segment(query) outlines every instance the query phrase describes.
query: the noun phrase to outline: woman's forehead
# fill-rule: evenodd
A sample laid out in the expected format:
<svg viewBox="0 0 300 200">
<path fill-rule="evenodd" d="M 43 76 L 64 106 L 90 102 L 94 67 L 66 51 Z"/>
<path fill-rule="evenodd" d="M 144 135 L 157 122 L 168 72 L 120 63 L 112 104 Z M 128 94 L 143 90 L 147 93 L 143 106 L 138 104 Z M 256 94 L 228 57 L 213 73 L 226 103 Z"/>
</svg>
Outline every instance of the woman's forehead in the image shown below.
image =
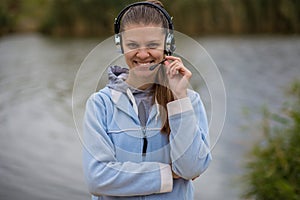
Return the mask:
<svg viewBox="0 0 300 200">
<path fill-rule="evenodd" d="M 123 39 L 128 40 L 146 39 L 149 40 L 159 40 L 164 39 L 165 33 L 165 29 L 161 27 L 150 25 L 144 26 L 146 25 L 128 25 L 122 33 L 122 35 Z"/>
</svg>

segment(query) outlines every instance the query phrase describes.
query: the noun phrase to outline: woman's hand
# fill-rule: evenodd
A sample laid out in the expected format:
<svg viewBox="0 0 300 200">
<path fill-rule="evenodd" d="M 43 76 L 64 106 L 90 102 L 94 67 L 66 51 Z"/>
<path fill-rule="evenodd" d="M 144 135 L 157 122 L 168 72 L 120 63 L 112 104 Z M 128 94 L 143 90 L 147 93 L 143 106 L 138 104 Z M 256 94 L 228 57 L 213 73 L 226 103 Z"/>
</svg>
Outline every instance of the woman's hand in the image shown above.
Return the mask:
<svg viewBox="0 0 300 200">
<path fill-rule="evenodd" d="M 175 171 L 172 170 L 172 164 L 170 164 L 171 169 L 172 171 L 172 175 L 173 179 L 177 179 L 182 178 L 173 172 Z"/>
<path fill-rule="evenodd" d="M 171 56 L 166 56 L 167 61 L 165 61 L 166 71 L 169 83 L 169 86 L 174 95 L 174 99 L 178 99 L 187 97 L 187 90 L 189 83 L 190 78 L 192 77 L 192 73 L 184 66 L 181 59 L 177 57 Z"/>
<path fill-rule="evenodd" d="M 174 173 L 174 171 L 172 171 L 172 175 L 173 179 L 177 179 L 182 178 L 180 176 Z M 200 177 L 198 176 L 191 179 L 193 182 L 196 178 Z"/>
<path fill-rule="evenodd" d="M 177 179 L 182 178 L 176 174 L 172 171 L 172 175 L 173 179 Z"/>
<path fill-rule="evenodd" d="M 183 178 L 181 177 L 175 173 L 172 169 L 172 164 L 170 164 L 171 169 L 172 171 L 172 175 L 173 179 L 176 179 Z M 198 176 L 191 179 L 193 182 L 196 178 L 200 177 Z"/>
</svg>

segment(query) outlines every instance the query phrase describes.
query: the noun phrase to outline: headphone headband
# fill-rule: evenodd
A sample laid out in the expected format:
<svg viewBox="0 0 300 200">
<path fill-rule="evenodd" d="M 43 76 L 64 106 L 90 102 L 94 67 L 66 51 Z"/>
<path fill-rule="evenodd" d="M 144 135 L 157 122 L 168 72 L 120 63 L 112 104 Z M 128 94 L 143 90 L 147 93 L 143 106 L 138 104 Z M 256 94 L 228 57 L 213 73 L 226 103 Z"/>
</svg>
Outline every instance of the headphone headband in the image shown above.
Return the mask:
<svg viewBox="0 0 300 200">
<path fill-rule="evenodd" d="M 127 6 L 122 10 L 121 11 L 115 20 L 114 25 L 114 30 L 115 34 L 121 33 L 120 32 L 120 23 L 123 16 L 126 12 L 128 10 L 132 7 L 142 5 L 147 5 L 155 8 L 161 12 L 164 15 L 168 22 L 168 29 L 171 31 L 175 30 L 174 29 L 172 19 L 166 10 L 160 6 L 156 4 L 149 2 L 137 2 L 132 4 L 131 4 Z"/>
</svg>

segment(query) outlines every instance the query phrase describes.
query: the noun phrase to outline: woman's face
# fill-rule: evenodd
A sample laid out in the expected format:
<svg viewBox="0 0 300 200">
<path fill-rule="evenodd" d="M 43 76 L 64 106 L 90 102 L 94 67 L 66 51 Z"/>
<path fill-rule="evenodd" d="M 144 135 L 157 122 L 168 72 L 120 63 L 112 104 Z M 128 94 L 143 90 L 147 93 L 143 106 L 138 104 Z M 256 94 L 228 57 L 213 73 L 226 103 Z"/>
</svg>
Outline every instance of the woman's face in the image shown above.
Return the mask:
<svg viewBox="0 0 300 200">
<path fill-rule="evenodd" d="M 126 62 L 130 70 L 129 74 L 137 79 L 146 78 L 150 81 L 152 76 L 153 78 L 158 68 L 152 71 L 149 70 L 149 67 L 163 60 L 164 54 L 164 47 L 165 33 L 163 28 L 159 25 L 149 24 L 151 25 L 135 24 L 130 24 L 125 26 L 125 30 L 122 34 L 122 43 Z"/>
</svg>

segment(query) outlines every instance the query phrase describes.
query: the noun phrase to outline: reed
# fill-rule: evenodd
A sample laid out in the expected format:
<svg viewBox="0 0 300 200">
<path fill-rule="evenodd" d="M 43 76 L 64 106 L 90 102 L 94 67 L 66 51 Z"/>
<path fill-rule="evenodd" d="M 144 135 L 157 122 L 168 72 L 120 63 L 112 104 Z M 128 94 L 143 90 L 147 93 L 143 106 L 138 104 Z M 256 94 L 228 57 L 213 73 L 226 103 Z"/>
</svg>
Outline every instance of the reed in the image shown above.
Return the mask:
<svg viewBox="0 0 300 200">
<path fill-rule="evenodd" d="M 176 30 L 194 36 L 210 34 L 299 34 L 300 30 L 300 1 L 296 0 L 184 0 L 174 0 L 170 1 L 162 0 L 169 13 L 174 16 L 174 22 Z M 40 31 L 44 33 L 56 35 L 100 36 L 104 36 L 113 34 L 113 30 L 112 26 L 114 18 L 124 6 L 135 1 L 131 0 L 100 0 L 39 0 L 35 1 L 31 0 L 2 0 L 0 3 L 0 33 L 19 31 L 26 31 L 27 26 L 23 26 L 29 22 L 35 24 L 33 31 Z M 30 13 L 27 8 L 30 8 Z"/>
</svg>

